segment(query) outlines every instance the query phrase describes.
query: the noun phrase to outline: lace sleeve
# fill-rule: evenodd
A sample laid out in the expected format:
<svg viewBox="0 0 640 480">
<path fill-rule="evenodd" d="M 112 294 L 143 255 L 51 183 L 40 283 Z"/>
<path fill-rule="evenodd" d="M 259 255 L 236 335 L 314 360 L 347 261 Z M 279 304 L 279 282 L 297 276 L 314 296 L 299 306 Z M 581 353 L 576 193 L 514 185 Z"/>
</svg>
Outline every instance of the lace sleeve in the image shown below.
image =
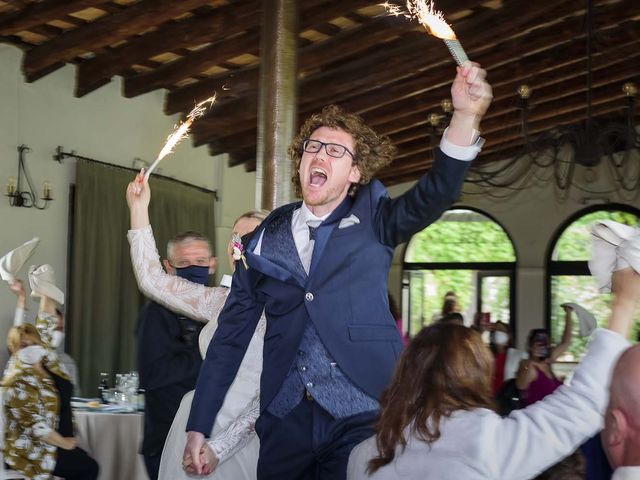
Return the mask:
<svg viewBox="0 0 640 480">
<path fill-rule="evenodd" d="M 247 444 L 255 433 L 255 423 L 259 415 L 260 408 L 259 391 L 253 398 L 236 419 L 225 429 L 220 432 L 213 438 L 207 442 L 213 450 L 219 460 L 220 464 L 231 457 Z"/>
<path fill-rule="evenodd" d="M 162 268 L 151 226 L 150 225 L 140 229 L 130 230 L 127 235 L 130 245 L 130 251 L 133 268 L 139 287 L 144 295 L 172 310 L 193 319 L 205 322 L 209 321 L 222 306 L 226 300 L 225 289 L 221 287 L 206 287 L 166 273 Z"/>
</svg>

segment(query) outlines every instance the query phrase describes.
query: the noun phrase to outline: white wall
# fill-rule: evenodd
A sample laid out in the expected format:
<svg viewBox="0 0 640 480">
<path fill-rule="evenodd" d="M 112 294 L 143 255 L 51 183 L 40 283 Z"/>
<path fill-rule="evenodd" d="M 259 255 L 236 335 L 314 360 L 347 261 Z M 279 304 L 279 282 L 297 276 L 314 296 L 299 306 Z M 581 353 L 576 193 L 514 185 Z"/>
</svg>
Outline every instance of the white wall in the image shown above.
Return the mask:
<svg viewBox="0 0 640 480">
<path fill-rule="evenodd" d="M 0 256 L 33 236 L 40 236 L 41 243 L 29 264 L 49 263 L 55 268 L 58 284 L 65 288 L 67 275 L 68 187 L 74 182 L 75 161 L 70 159 L 61 164 L 53 161 L 52 156 L 57 146 L 62 145 L 66 151 L 74 150 L 80 155 L 131 168 L 135 156 L 151 162 L 180 117 L 168 117 L 163 113 L 164 91 L 157 91 L 131 99 L 122 97 L 120 78 L 80 99 L 74 97 L 75 67 L 67 66 L 31 84 L 25 84 L 21 72 L 22 51 L 11 46 L 0 45 L 0 186 L 4 195 L 7 177 L 17 176 L 17 145 L 26 144 L 33 150 L 27 156 L 27 166 L 38 189 L 46 178 L 53 183 L 54 200 L 46 210 L 10 207 L 6 197 L 0 198 Z M 160 164 L 161 173 L 198 186 L 217 190 L 221 201 L 216 205 L 217 253 L 222 256 L 226 250 L 226 241 L 233 219 L 243 212 L 254 207 L 255 175 L 246 173 L 242 166 L 227 170 L 225 157 L 210 157 L 205 147 L 193 148 L 188 138 Z M 0 344 L 4 344 L 6 333 L 12 322 L 15 297 L 0 284 Z M 114 192 L 113 198 L 105 201 L 124 201 L 124 192 Z M 0 364 L 4 363 L 5 349 L 0 346 Z M 224 271 L 229 271 L 225 258 L 220 263 Z M 37 304 L 32 303 L 32 315 Z"/>
<path fill-rule="evenodd" d="M 573 187 L 568 198 L 563 202 L 559 202 L 552 183 L 535 183 L 526 190 L 504 200 L 493 199 L 487 195 L 462 195 L 458 204 L 478 208 L 494 217 L 507 231 L 513 240 L 518 257 L 516 312 L 519 344 L 523 342 L 528 331 L 532 328 L 544 326 L 545 298 L 545 263 L 547 250 L 551 237 L 571 215 L 585 208 L 594 201 L 612 202 L 630 205 L 640 208 L 640 199 L 637 192 L 634 198 L 624 197 L 612 191 L 615 187 L 606 164 L 602 164 L 589 172 L 583 167 L 577 167 L 575 175 L 579 188 Z M 402 255 L 396 255 L 390 279 L 390 290 L 398 296 L 401 286 L 401 269 Z M 407 190 L 414 183 L 406 183 L 389 188 L 390 194 L 395 196 Z M 586 189 L 603 193 L 594 194 L 586 193 L 580 189 Z M 470 187 L 465 186 L 465 192 Z M 404 245 L 398 248 L 404 250 Z"/>
</svg>

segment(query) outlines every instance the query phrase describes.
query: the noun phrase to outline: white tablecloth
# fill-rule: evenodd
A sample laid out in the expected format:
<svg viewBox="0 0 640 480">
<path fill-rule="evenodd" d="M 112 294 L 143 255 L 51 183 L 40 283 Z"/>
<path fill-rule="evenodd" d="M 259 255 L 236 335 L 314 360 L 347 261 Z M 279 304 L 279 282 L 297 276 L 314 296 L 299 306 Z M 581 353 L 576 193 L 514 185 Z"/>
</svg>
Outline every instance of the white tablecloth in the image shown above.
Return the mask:
<svg viewBox="0 0 640 480">
<path fill-rule="evenodd" d="M 77 431 L 78 446 L 87 451 L 99 464 L 100 470 L 99 480 L 148 480 L 142 454 L 138 453 L 143 433 L 143 413 L 106 413 L 86 411 L 74 411 L 74 415 Z"/>
</svg>

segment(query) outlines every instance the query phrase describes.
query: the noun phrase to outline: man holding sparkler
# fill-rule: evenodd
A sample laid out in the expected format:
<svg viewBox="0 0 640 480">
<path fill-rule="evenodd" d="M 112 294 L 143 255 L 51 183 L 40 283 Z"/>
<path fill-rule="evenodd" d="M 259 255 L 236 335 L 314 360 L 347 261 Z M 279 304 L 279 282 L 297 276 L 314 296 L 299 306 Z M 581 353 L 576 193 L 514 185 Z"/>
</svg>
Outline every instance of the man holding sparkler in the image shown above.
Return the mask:
<svg viewBox="0 0 640 480">
<path fill-rule="evenodd" d="M 263 308 L 267 319 L 261 382 L 261 413 L 255 427 L 261 442 L 258 479 L 345 479 L 348 457 L 352 447 L 373 433 L 372 425 L 377 416 L 378 398 L 390 379 L 403 343 L 387 305 L 387 276 L 395 247 L 437 219 L 458 197 L 469 163 L 480 151 L 479 124 L 493 96 L 484 69 L 470 62 L 459 68 L 451 90 L 454 112 L 431 169 L 410 191 L 395 199 L 390 199 L 381 183 L 371 177 L 390 162 L 395 151 L 388 138 L 378 136 L 359 118 L 332 106 L 307 120 L 289 150 L 297 170 L 293 181 L 304 201 L 277 208 L 243 244 L 240 254 L 244 262 L 236 270 L 231 291 L 199 376 L 187 429 L 189 433 L 183 463 L 188 472 L 198 474 L 211 472 L 211 455 L 204 443 L 242 360 Z"/>
</svg>

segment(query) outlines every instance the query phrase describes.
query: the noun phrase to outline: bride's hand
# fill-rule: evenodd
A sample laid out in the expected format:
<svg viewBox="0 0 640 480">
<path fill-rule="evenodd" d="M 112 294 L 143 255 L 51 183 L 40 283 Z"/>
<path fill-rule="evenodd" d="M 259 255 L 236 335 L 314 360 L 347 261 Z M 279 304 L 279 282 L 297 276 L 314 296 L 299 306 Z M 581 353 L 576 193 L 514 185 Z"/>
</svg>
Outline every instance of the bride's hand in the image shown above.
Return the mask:
<svg viewBox="0 0 640 480">
<path fill-rule="evenodd" d="M 201 450 L 200 455 L 201 453 L 202 472 L 204 475 L 208 475 L 212 473 L 218 465 L 219 461 L 215 453 L 209 445 L 205 443 Z"/>
</svg>

